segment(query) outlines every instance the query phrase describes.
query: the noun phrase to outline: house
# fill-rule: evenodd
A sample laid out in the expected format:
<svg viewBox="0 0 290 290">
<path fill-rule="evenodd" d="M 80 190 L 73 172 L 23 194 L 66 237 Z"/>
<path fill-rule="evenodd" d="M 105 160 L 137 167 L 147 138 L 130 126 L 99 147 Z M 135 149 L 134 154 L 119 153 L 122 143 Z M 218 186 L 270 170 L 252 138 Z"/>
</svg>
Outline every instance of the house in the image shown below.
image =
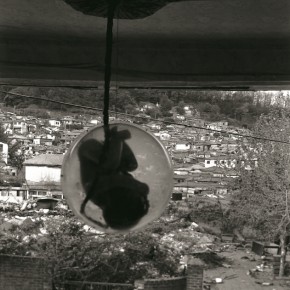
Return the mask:
<svg viewBox="0 0 290 290">
<path fill-rule="evenodd" d="M 206 190 L 209 190 L 210 186 L 210 184 L 206 183 L 199 183 L 192 181 L 184 181 L 186 182 L 181 182 L 174 185 L 174 192 L 183 192 L 186 196 L 187 198 L 192 196 L 193 195 L 198 194 Z"/>
<path fill-rule="evenodd" d="M 177 114 L 175 117 L 176 120 L 180 121 L 184 121 L 185 120 L 185 116 Z"/>
<path fill-rule="evenodd" d="M 61 194 L 60 181 L 61 183 L 61 168 L 63 160 L 64 154 L 41 154 L 39 155 L 27 160 L 23 163 L 24 167 L 25 177 L 29 191 L 29 197 L 36 197 L 48 195 L 52 196 L 53 192 L 59 195 Z"/>
<path fill-rule="evenodd" d="M 36 135 L 34 139 L 33 140 L 33 144 L 38 145 L 42 145 L 51 146 L 54 140 L 55 140 L 55 136 L 48 134 L 42 134 L 44 135 L 37 136 Z"/>
<path fill-rule="evenodd" d="M 147 124 L 148 127 L 153 130 L 160 130 L 162 126 L 160 126 L 162 125 L 157 123 L 151 122 Z"/>
<path fill-rule="evenodd" d="M 14 176 L 14 178 L 17 174 L 17 168 L 12 166 L 8 166 L 4 165 L 6 166 L 0 167 L 0 173 L 7 176 Z"/>
<path fill-rule="evenodd" d="M 160 132 L 159 138 L 161 139 L 159 140 L 170 140 L 171 136 L 171 135 L 166 132 Z"/>
<path fill-rule="evenodd" d="M 55 119 L 51 119 L 48 121 L 50 126 L 55 127 L 60 127 L 61 125 L 61 121 Z"/>
<path fill-rule="evenodd" d="M 1 124 L 4 130 L 4 133 L 8 135 L 9 133 L 9 135 L 13 134 L 13 122 L 10 120 L 4 120 L 6 121 L 2 121 Z"/>
<path fill-rule="evenodd" d="M 61 178 L 61 168 L 63 160 L 64 154 L 42 154 L 27 160 L 23 163 L 25 170 L 25 179 L 29 182 L 39 183 L 60 182 Z"/>
<path fill-rule="evenodd" d="M 235 157 L 236 156 L 230 156 L 227 155 L 223 156 L 218 156 L 206 157 L 204 163 L 205 164 L 205 168 L 213 167 L 218 166 L 216 167 L 229 168 L 234 168 L 236 165 L 237 161 Z"/>
<path fill-rule="evenodd" d="M 21 202 L 26 199 L 27 199 L 27 188 L 25 187 L 14 187 L 0 186 L 0 201 L 6 202 L 17 203 Z"/>
<path fill-rule="evenodd" d="M 13 130 L 14 134 L 23 134 L 27 133 L 28 129 L 27 124 L 25 121 L 21 120 L 17 120 L 19 119 L 13 121 Z"/>
<path fill-rule="evenodd" d="M 176 174 L 175 173 L 173 179 L 174 177 L 174 183 L 178 183 L 185 182 L 187 180 L 188 176 Z"/>
<path fill-rule="evenodd" d="M 148 102 L 140 102 L 141 108 L 140 106 L 140 111 L 144 112 L 148 110 L 151 110 L 156 108 L 156 105 L 152 103 Z"/>
<path fill-rule="evenodd" d="M 28 123 L 27 126 L 28 132 L 30 132 L 35 133 L 37 129 L 37 128 L 36 124 L 30 123 Z"/>
<path fill-rule="evenodd" d="M 189 151 L 191 147 L 190 143 L 185 143 L 187 144 L 181 143 L 179 143 L 175 145 L 174 150 L 179 151 Z"/>
<path fill-rule="evenodd" d="M 189 105 L 186 105 L 183 107 L 185 115 L 188 116 L 192 116 L 193 114 L 193 107 Z"/>
<path fill-rule="evenodd" d="M 227 140 L 229 141 L 225 141 L 221 142 L 220 150 L 224 152 L 232 153 L 236 153 L 237 149 L 238 151 L 239 146 L 237 142 L 238 141 L 231 140 Z"/>
<path fill-rule="evenodd" d="M 72 125 L 74 120 L 75 119 L 71 116 L 66 116 L 62 118 L 61 121 L 65 127 L 66 124 L 67 125 Z"/>
<path fill-rule="evenodd" d="M 204 144 L 202 143 L 194 143 L 192 146 L 192 151 L 196 152 L 200 152 L 204 151 Z"/>
<path fill-rule="evenodd" d="M 175 170 L 174 168 L 174 173 L 176 176 L 180 176 L 180 175 L 184 176 L 189 174 L 189 170 L 185 168 L 176 168 Z"/>
<path fill-rule="evenodd" d="M 205 120 L 197 118 L 195 118 L 190 120 L 189 120 L 191 125 L 199 127 L 205 127 Z"/>
<path fill-rule="evenodd" d="M 98 125 L 100 122 L 100 121 L 96 119 L 92 119 L 91 121 L 90 119 L 90 124 L 94 125 Z M 109 119 L 109 121 L 110 121 L 110 120 Z"/>
<path fill-rule="evenodd" d="M 17 143 L 24 145 L 32 143 L 32 139 L 30 137 L 19 135 L 15 135 L 15 134 L 13 135 L 8 137 L 9 139 L 11 144 L 13 145 Z"/>
<path fill-rule="evenodd" d="M 207 124 L 207 128 L 209 129 L 216 130 L 226 130 L 228 127 L 228 122 L 226 121 L 217 121 L 219 122 L 214 122 Z"/>
<path fill-rule="evenodd" d="M 8 158 L 8 144 L 1 142 L 0 143 L 0 155 L 1 161 L 2 159 L 5 163 L 6 164 L 7 164 Z"/>
</svg>

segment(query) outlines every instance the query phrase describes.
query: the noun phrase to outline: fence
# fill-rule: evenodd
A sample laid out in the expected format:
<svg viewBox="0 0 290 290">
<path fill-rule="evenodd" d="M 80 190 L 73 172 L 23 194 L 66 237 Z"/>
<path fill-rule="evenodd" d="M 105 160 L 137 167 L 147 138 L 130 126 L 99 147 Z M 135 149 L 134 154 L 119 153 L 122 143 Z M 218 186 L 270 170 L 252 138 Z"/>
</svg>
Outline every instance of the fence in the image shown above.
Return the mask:
<svg viewBox="0 0 290 290">
<path fill-rule="evenodd" d="M 111 283 L 99 282 L 92 282 L 72 281 L 66 281 L 54 287 L 58 290 L 133 290 L 134 286 L 130 284 Z"/>
</svg>

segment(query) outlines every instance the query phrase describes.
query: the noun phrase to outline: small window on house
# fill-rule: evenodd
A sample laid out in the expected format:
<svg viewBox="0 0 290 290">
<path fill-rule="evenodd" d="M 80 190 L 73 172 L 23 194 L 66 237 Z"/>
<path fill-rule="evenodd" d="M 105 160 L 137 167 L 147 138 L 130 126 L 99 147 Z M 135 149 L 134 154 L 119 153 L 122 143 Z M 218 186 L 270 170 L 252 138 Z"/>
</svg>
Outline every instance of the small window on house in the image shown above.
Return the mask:
<svg viewBox="0 0 290 290">
<path fill-rule="evenodd" d="M 210 161 L 207 161 L 207 164 L 210 164 Z"/>
<path fill-rule="evenodd" d="M 223 160 L 222 159 L 221 164 L 224 164 L 226 162 Z"/>
<path fill-rule="evenodd" d="M 0 144 L 0 151 L 3 152 L 3 144 Z"/>
<path fill-rule="evenodd" d="M 214 164 L 217 164 L 217 161 L 215 159 Z"/>
</svg>

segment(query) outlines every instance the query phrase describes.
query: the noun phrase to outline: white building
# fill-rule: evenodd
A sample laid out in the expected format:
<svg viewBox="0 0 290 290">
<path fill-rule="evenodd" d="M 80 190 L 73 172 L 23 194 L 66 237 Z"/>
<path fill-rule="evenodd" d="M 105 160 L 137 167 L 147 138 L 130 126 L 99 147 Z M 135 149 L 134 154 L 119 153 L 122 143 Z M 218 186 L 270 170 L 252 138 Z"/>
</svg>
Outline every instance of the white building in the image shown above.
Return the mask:
<svg viewBox="0 0 290 290">
<path fill-rule="evenodd" d="M 47 122 L 49 122 L 50 126 L 55 127 L 60 127 L 61 125 L 61 121 L 53 119 L 51 119 Z"/>
<path fill-rule="evenodd" d="M 214 122 L 207 124 L 207 128 L 209 129 L 216 130 L 226 130 L 228 127 L 228 122 L 226 121 L 217 121 L 219 122 Z"/>
<path fill-rule="evenodd" d="M 160 132 L 160 136 L 159 135 L 161 141 L 162 140 L 170 140 L 171 136 L 171 135 L 165 132 L 161 132 L 163 133 Z"/>
<path fill-rule="evenodd" d="M 182 121 L 184 121 L 185 120 L 185 116 L 181 115 L 176 115 L 176 119 Z"/>
<path fill-rule="evenodd" d="M 177 151 L 181 151 L 190 150 L 191 146 L 189 143 L 185 144 L 179 143 L 177 144 L 176 144 L 174 149 Z"/>
<path fill-rule="evenodd" d="M 21 120 L 16 120 L 14 121 L 13 122 L 13 128 L 14 134 L 24 134 L 28 131 L 27 124 L 27 123 Z"/>
<path fill-rule="evenodd" d="M 21 202 L 26 199 L 27 191 L 25 188 L 21 187 L 13 187 L 1 186 L 0 189 L 0 201 L 7 202 L 17 203 Z"/>
<path fill-rule="evenodd" d="M 8 144 L 1 142 L 0 143 L 0 152 L 1 160 L 3 160 L 7 165 L 8 159 Z"/>
<path fill-rule="evenodd" d="M 30 159 L 29 159 L 24 162 L 25 172 L 25 178 L 27 182 L 47 184 L 52 183 L 60 183 L 61 179 L 61 168 L 63 160 L 64 155 L 60 154 L 42 154 Z"/>
<path fill-rule="evenodd" d="M 214 156 L 206 158 L 205 157 L 204 165 L 205 163 L 205 168 L 213 167 L 230 168 L 235 168 L 236 166 L 237 161 L 235 157 L 233 156 Z"/>
</svg>

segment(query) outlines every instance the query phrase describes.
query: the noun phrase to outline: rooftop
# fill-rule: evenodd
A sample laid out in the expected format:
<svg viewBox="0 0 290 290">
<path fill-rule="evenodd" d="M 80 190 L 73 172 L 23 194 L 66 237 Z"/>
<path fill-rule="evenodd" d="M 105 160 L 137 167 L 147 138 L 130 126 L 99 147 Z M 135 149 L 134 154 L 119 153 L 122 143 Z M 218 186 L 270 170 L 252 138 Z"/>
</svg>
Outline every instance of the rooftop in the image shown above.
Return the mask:
<svg viewBox="0 0 290 290">
<path fill-rule="evenodd" d="M 56 166 L 62 166 L 62 164 L 64 156 L 63 154 L 42 154 L 40 155 L 39 155 L 30 159 L 26 160 L 24 163 L 25 166 L 30 165 L 37 165 Z"/>
</svg>

